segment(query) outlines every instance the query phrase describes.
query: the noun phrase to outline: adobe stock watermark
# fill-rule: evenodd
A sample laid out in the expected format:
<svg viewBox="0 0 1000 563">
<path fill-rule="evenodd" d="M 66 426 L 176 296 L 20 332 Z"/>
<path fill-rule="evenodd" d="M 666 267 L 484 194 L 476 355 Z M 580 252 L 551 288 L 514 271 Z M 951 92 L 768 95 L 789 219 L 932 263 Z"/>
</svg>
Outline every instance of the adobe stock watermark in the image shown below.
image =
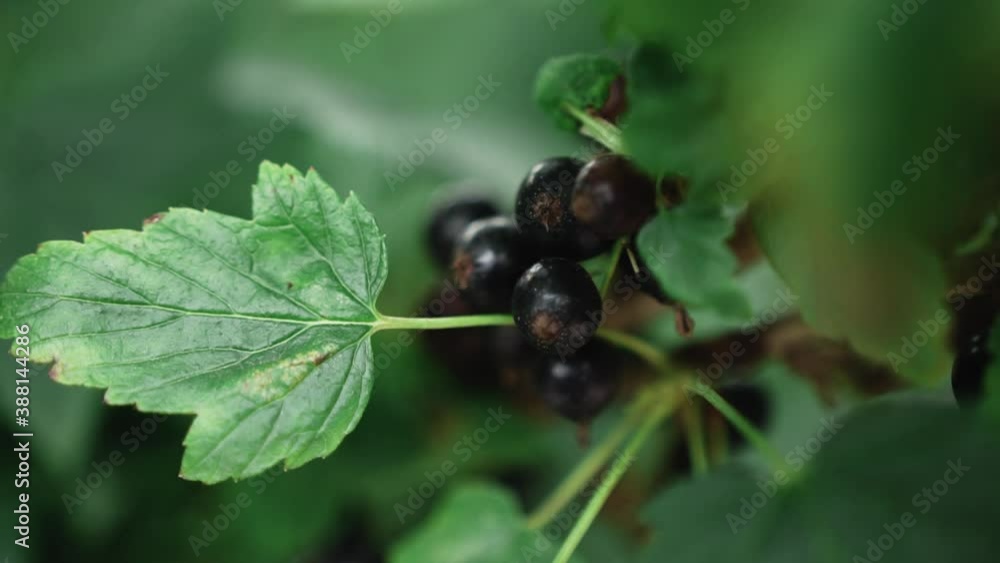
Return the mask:
<svg viewBox="0 0 1000 563">
<path fill-rule="evenodd" d="M 578 7 L 582 6 L 588 0 L 561 0 L 557 6 L 557 10 L 547 9 L 544 14 L 547 22 L 551 30 L 555 31 L 559 24 L 563 23 L 575 14 Z"/>
<path fill-rule="evenodd" d="M 430 131 L 428 137 L 415 139 L 412 146 L 412 150 L 397 155 L 397 166 L 394 170 L 385 171 L 383 175 L 389 189 L 395 191 L 397 187 L 401 185 L 422 165 L 435 153 L 439 146 L 445 143 L 448 139 L 448 131 L 440 126 Z M 472 93 L 453 105 L 442 114 L 442 120 L 449 125 L 452 132 L 458 131 L 471 116 L 480 109 L 482 103 L 488 100 L 502 84 L 493 79 L 493 74 L 484 76 L 480 75 L 478 79 L 478 83 Z"/>
<path fill-rule="evenodd" d="M 91 462 L 92 471 L 86 475 L 75 480 L 76 488 L 71 493 L 62 493 L 61 499 L 67 512 L 71 515 L 89 499 L 117 469 L 125 463 L 125 455 L 119 448 L 110 452 L 106 459 Z M 120 443 L 125 449 L 127 453 L 134 453 L 160 426 L 168 418 L 164 415 L 157 414 L 146 418 L 120 435 Z"/>
<path fill-rule="evenodd" d="M 919 353 L 920 349 L 927 345 L 939 332 L 947 330 L 952 318 L 952 313 L 946 308 L 942 307 L 936 311 L 930 318 L 918 320 L 917 328 L 912 334 L 904 336 L 900 339 L 900 346 L 898 350 L 887 354 L 886 358 L 892 368 L 896 373 Z M 953 306 L 953 310 L 957 312 L 964 308 L 966 301 L 985 287 L 986 283 L 994 279 L 1000 271 L 1000 261 L 995 253 L 989 257 L 983 256 L 980 260 L 981 265 L 976 275 L 950 289 L 946 296 L 947 302 Z"/>
<path fill-rule="evenodd" d="M 909 188 L 902 179 L 897 179 L 890 184 L 887 190 L 873 192 L 874 201 L 867 206 L 857 208 L 858 215 L 856 223 L 845 222 L 842 226 L 849 243 L 854 244 L 856 238 L 869 230 L 874 224 L 876 219 L 880 218 L 892 207 L 899 197 L 905 194 Z M 961 136 L 950 128 L 938 128 L 936 137 L 929 146 L 919 154 L 915 154 L 902 165 L 901 172 L 909 181 L 911 185 L 919 181 L 925 172 L 940 159 L 941 155 L 948 151 Z"/>
<path fill-rule="evenodd" d="M 21 47 L 28 44 L 30 40 L 36 37 L 41 29 L 45 28 L 53 18 L 54 18 L 60 13 L 61 7 L 69 4 L 71 0 L 38 0 L 37 5 L 39 9 L 29 16 L 22 17 L 19 23 L 21 23 L 20 34 L 13 32 L 8 32 L 7 37 L 12 47 L 15 54 L 19 53 Z"/>
<path fill-rule="evenodd" d="M 757 147 L 746 149 L 747 159 L 737 165 L 731 165 L 729 182 L 718 181 L 716 186 L 722 201 L 727 202 L 730 195 L 735 193 L 747 183 L 748 179 L 755 175 L 769 160 L 770 156 L 780 151 L 782 144 L 776 137 L 768 137 Z M 792 139 L 803 126 L 836 94 L 826 89 L 825 84 L 810 87 L 810 94 L 804 103 L 775 122 L 774 128 L 776 133 L 786 142 Z"/>
<path fill-rule="evenodd" d="M 800 296 L 792 292 L 791 288 L 787 287 L 778 290 L 775 297 L 770 306 L 742 325 L 741 335 L 747 337 L 746 341 L 735 339 L 731 341 L 727 350 L 712 353 L 712 362 L 703 369 L 699 368 L 696 372 L 698 382 L 707 387 L 711 387 L 720 380 L 725 372 L 734 365 L 736 360 L 746 354 L 750 346 L 756 344 L 764 334 L 785 314 L 791 311 Z M 701 397 L 689 385 L 685 385 L 685 393 L 690 404 L 697 397 Z"/>
<path fill-rule="evenodd" d="M 248 137 L 238 145 L 236 149 L 237 155 L 242 156 L 243 163 L 253 163 L 257 161 L 258 157 L 275 139 L 278 133 L 284 131 L 287 127 L 299 115 L 290 113 L 286 106 L 280 109 L 274 108 L 271 113 L 269 124 Z M 232 182 L 234 178 L 243 172 L 243 167 L 237 159 L 231 159 L 221 170 L 209 172 L 210 181 L 201 188 L 193 188 L 193 208 L 203 208 Z"/>
<path fill-rule="evenodd" d="M 263 494 L 279 475 L 285 471 L 279 466 L 274 466 L 261 474 L 251 478 L 246 483 L 255 495 L 252 496 L 246 492 L 239 492 L 232 502 L 219 504 L 214 515 L 201 521 L 201 530 L 196 534 L 189 535 L 187 539 L 192 551 L 196 557 L 200 557 L 202 551 L 219 538 L 222 532 L 226 530 L 252 505 L 255 498 Z"/>
<path fill-rule="evenodd" d="M 826 443 L 830 442 L 844 426 L 833 417 L 820 419 L 820 425 L 815 436 L 808 439 L 804 444 L 797 446 L 786 454 L 783 459 L 788 471 L 781 469 L 775 470 L 770 477 L 756 482 L 758 490 L 747 497 L 740 497 L 740 508 L 735 512 L 726 513 L 726 520 L 733 534 L 738 534 L 777 494 L 780 489 L 792 481 L 792 475 L 798 474 L 820 451 Z"/>
<path fill-rule="evenodd" d="M 928 0 L 905 0 L 900 3 L 893 3 L 891 7 L 890 15 L 888 20 L 880 18 L 876 23 L 879 30 L 882 35 L 884 40 L 888 41 L 891 33 L 896 32 L 909 21 L 910 17 L 914 16 Z"/>
<path fill-rule="evenodd" d="M 112 118 L 107 117 L 100 120 L 95 129 L 85 129 L 81 131 L 83 139 L 74 145 L 66 145 L 66 155 L 63 161 L 52 161 L 51 166 L 59 183 L 63 181 L 65 175 L 71 173 L 81 165 L 84 158 L 92 154 L 117 127 Z M 111 103 L 109 111 L 117 117 L 119 122 L 126 120 L 147 98 L 151 92 L 157 89 L 170 74 L 162 70 L 158 63 L 155 68 L 151 66 L 146 67 L 146 72 L 139 84 L 117 98 Z"/>
<path fill-rule="evenodd" d="M 883 525 L 884 533 L 867 541 L 865 555 L 854 555 L 851 563 L 874 563 L 880 561 L 888 551 L 904 538 L 908 530 L 917 525 L 917 517 L 912 511 L 904 511 L 897 520 Z M 964 465 L 960 457 L 957 461 L 948 461 L 946 469 L 941 479 L 936 480 L 929 487 L 925 487 L 911 498 L 911 504 L 921 515 L 925 515 L 950 491 L 951 487 L 955 485 L 970 471 L 971 467 Z"/>
<path fill-rule="evenodd" d="M 371 19 L 361 26 L 354 26 L 355 33 L 351 42 L 341 41 L 340 48 L 346 62 L 351 63 L 352 57 L 358 55 L 393 21 L 393 17 L 401 13 L 404 8 L 401 0 L 389 0 L 383 8 L 370 10 Z"/>
<path fill-rule="evenodd" d="M 728 26 L 736 22 L 738 14 L 733 9 L 725 8 L 719 14 L 718 19 L 706 20 L 702 21 L 703 30 L 695 35 L 686 37 L 685 48 L 683 53 L 675 51 L 672 56 L 674 62 L 679 72 L 683 72 L 685 65 L 691 64 L 704 53 L 704 50 L 710 48 L 714 43 L 724 32 Z M 750 5 L 750 0 L 731 0 L 740 12 L 744 12 Z"/>
<path fill-rule="evenodd" d="M 490 439 L 493 434 L 499 431 L 513 415 L 504 413 L 502 407 L 488 409 L 488 415 L 481 426 L 454 443 L 451 450 L 457 461 L 450 459 L 443 461 L 438 468 L 424 473 L 425 481 L 416 486 L 408 489 L 409 495 L 404 503 L 398 502 L 393 506 L 400 523 L 405 523 L 406 519 L 416 514 L 425 504 L 431 498 L 445 485 L 449 477 L 454 476 L 458 471 L 461 465 L 469 461 Z"/>
</svg>

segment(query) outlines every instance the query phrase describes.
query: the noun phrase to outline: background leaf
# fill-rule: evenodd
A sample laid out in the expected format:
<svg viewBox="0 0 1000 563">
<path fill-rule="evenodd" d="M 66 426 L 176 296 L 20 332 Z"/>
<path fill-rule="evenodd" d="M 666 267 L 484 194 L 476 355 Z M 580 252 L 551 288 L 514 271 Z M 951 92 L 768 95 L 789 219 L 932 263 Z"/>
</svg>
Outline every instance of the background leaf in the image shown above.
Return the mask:
<svg viewBox="0 0 1000 563">
<path fill-rule="evenodd" d="M 865 407 L 845 421 L 844 427 L 821 441 L 819 433 L 790 451 L 798 460 L 787 473 L 796 479 L 785 485 L 771 486 L 776 474 L 753 472 L 739 465 L 730 465 L 703 478 L 682 483 L 653 500 L 645 511 L 646 521 L 654 527 L 654 538 L 639 562 L 661 561 L 666 552 L 678 563 L 743 561 L 768 562 L 830 561 L 875 560 L 868 554 L 870 540 L 883 543 L 882 555 L 874 554 L 882 562 L 928 562 L 951 558 L 985 562 L 997 546 L 989 524 L 1000 515 L 998 504 L 980 501 L 998 494 L 993 476 L 1000 467 L 995 436 L 949 406 L 887 401 Z M 905 527 L 902 537 L 879 540 L 909 511 L 916 525 Z M 968 466 L 960 477 L 951 467 Z"/>
<path fill-rule="evenodd" d="M 481 484 L 467 484 L 449 493 L 421 529 L 397 545 L 390 558 L 391 563 L 423 563 L 429 561 L 441 563 L 507 563 L 540 557 L 543 561 L 555 554 L 552 543 L 539 532 L 527 529 L 516 499 L 510 493 L 495 485 Z M 572 562 L 581 563 L 580 557 L 573 557 Z"/>
<path fill-rule="evenodd" d="M 640 231 L 637 240 L 638 252 L 666 293 L 686 305 L 707 307 L 730 316 L 749 318 L 751 309 L 746 297 L 733 280 L 738 261 L 726 245 L 726 241 L 733 232 L 732 221 L 724 216 L 717 205 L 689 202 L 668 211 L 662 211 Z"/>
</svg>

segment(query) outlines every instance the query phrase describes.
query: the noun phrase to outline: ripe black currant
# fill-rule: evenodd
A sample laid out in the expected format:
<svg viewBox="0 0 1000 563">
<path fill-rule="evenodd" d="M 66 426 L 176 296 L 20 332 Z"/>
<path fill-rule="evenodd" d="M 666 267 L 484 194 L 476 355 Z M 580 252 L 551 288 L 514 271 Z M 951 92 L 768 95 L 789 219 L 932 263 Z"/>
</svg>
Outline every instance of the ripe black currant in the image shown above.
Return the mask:
<svg viewBox="0 0 1000 563">
<path fill-rule="evenodd" d="M 581 169 L 574 186 L 571 203 L 572 213 L 579 222 L 601 237 L 610 240 L 634 234 L 652 216 L 656 208 L 655 200 L 656 188 L 655 181 L 641 172 L 625 157 L 615 154 L 606 154 L 598 156 Z"/>
<path fill-rule="evenodd" d="M 479 197 L 469 196 L 449 201 L 435 210 L 432 216 L 427 235 L 427 240 L 431 254 L 435 262 L 445 269 L 450 265 L 455 247 L 464 230 L 472 221 L 497 216 L 499 211 L 495 204 L 487 199 Z"/>
<path fill-rule="evenodd" d="M 599 414 L 613 399 L 618 387 L 619 380 L 613 352 L 599 342 L 595 342 L 585 347 L 572 357 L 562 358 L 548 356 L 539 362 L 536 377 L 541 396 L 546 405 L 561 415 L 575 422 L 587 423 Z"/>
<path fill-rule="evenodd" d="M 516 197 L 515 214 L 518 228 L 524 233 L 538 240 L 557 240 L 566 237 L 572 228 L 574 221 L 569 209 L 569 204 L 575 180 L 583 166 L 583 162 L 569 157 L 558 157 L 544 160 L 533 166 L 521 184 Z"/>
<path fill-rule="evenodd" d="M 494 327 L 469 327 L 444 331 L 428 330 L 420 333 L 421 341 L 427 351 L 462 388 L 474 391 L 492 391 L 498 388 L 499 377 L 490 360 Z M 439 318 L 475 314 L 476 310 L 467 301 L 451 284 L 447 283 L 434 291 L 420 311 L 420 316 Z"/>
<path fill-rule="evenodd" d="M 541 254 L 548 256 L 559 256 L 579 261 L 593 257 L 607 250 L 611 244 L 576 222 L 570 209 L 570 202 L 576 177 L 583 166 L 583 162 L 569 157 L 547 159 L 535 165 L 523 180 L 517 194 L 515 206 L 515 216 L 518 228 L 538 246 Z"/>
<path fill-rule="evenodd" d="M 470 302 L 479 312 L 500 312 L 509 310 L 514 286 L 519 277 L 534 259 L 533 251 L 518 231 L 513 221 L 505 217 L 495 217 L 474 221 L 467 226 L 456 246 L 452 263 L 454 281 Z"/>
<path fill-rule="evenodd" d="M 512 310 L 515 322 L 528 342 L 540 350 L 564 356 L 571 355 L 590 341 L 602 321 L 602 299 L 588 272 L 577 263 L 561 258 L 546 258 L 529 268 L 519 279 L 514 289 Z"/>
</svg>

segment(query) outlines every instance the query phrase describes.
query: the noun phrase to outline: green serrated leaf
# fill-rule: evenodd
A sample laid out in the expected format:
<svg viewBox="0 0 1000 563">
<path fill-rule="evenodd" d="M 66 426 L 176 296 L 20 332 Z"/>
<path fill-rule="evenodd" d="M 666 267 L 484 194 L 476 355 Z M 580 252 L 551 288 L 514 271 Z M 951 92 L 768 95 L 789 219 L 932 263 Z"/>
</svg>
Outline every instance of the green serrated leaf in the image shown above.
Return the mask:
<svg viewBox="0 0 1000 563">
<path fill-rule="evenodd" d="M 576 119 L 565 111 L 565 106 L 569 106 L 582 110 L 589 108 L 600 109 L 607 99 L 610 86 L 622 72 L 621 64 L 604 56 L 584 54 L 583 53 L 549 59 L 539 70 L 534 87 L 534 97 L 536 102 L 548 116 L 552 118 L 559 127 L 568 130 L 576 130 L 579 126 Z"/>
<path fill-rule="evenodd" d="M 729 314 L 725 311 L 717 308 L 695 306 L 687 307 L 688 312 L 696 321 L 693 332 L 689 337 L 678 334 L 675 320 L 669 316 L 656 317 L 649 325 L 646 335 L 658 345 L 667 350 L 671 350 L 717 338 L 730 333 L 739 333 L 745 336 L 753 334 L 759 323 L 769 327 L 772 314 L 778 319 L 794 312 L 798 296 L 791 292 L 786 284 L 767 261 L 759 261 L 735 275 L 734 282 L 746 297 L 751 309 L 751 316 Z"/>
<path fill-rule="evenodd" d="M 734 230 L 731 220 L 725 217 L 718 206 L 693 202 L 689 202 L 668 211 L 662 211 L 639 232 L 636 245 L 641 256 L 665 291 L 683 304 L 710 308 L 730 316 L 746 319 L 752 313 L 745 295 L 735 283 L 734 274 L 738 264 L 736 259 L 725 243 Z"/>
<path fill-rule="evenodd" d="M 30 324 L 32 361 L 54 364 L 50 374 L 60 383 L 107 388 L 106 401 L 111 404 L 134 404 L 142 411 L 197 414 L 187 437 L 181 476 L 210 483 L 251 476 L 281 461 L 290 469 L 332 452 L 357 423 L 367 403 L 374 380 L 370 339 L 378 315 L 374 306 L 387 274 L 383 237 L 373 219 L 352 194 L 344 201 L 311 169 L 305 176 L 292 167 L 263 163 L 253 194 L 253 221 L 181 207 L 148 219 L 141 233 L 122 229 L 87 233 L 83 244 L 60 240 L 41 245 L 37 253 L 18 260 L 0 290 L 1 338 L 14 337 L 13 325 Z"/>
<path fill-rule="evenodd" d="M 499 486 L 483 483 L 472 483 L 460 486 L 446 496 L 425 523 L 414 533 L 395 546 L 390 557 L 391 563 L 508 563 L 516 561 L 548 561 L 559 547 L 540 532 L 529 530 L 524 523 L 525 519 L 514 495 Z M 573 563 L 582 563 L 578 557 L 573 557 Z"/>
<path fill-rule="evenodd" d="M 870 405 L 847 420 L 841 429 L 831 428 L 796 446 L 789 454 L 796 459 L 786 474 L 793 480 L 775 485 L 776 474 L 759 474 L 739 465 L 731 465 L 662 493 L 644 510 L 644 518 L 654 529 L 653 539 L 638 562 L 658 563 L 666 552 L 675 563 L 843 561 L 867 561 L 920 563 L 944 560 L 985 561 L 995 549 L 992 526 L 1000 514 L 1000 505 L 990 501 L 998 492 L 994 476 L 1000 467 L 996 438 L 949 406 L 885 402 Z"/>
</svg>

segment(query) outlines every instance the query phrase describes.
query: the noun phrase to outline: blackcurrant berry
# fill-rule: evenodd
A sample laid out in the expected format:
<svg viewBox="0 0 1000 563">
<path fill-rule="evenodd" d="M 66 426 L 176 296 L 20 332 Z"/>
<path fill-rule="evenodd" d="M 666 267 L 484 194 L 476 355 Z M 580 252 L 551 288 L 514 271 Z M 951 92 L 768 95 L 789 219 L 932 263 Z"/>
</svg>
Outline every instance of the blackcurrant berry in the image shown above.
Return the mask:
<svg viewBox="0 0 1000 563">
<path fill-rule="evenodd" d="M 430 330 L 420 333 L 421 341 L 430 356 L 436 360 L 461 388 L 473 391 L 492 391 L 499 388 L 499 375 L 490 359 L 493 355 L 493 327 L 479 327 L 475 328 L 462 328 L 444 331 Z M 469 315 L 475 314 L 476 310 L 449 283 L 432 293 L 419 315 L 433 318 Z"/>
<path fill-rule="evenodd" d="M 514 286 L 522 272 L 533 262 L 535 256 L 532 249 L 517 229 L 513 221 L 504 216 L 473 221 L 467 226 L 456 246 L 452 264 L 454 281 L 470 302 L 479 312 L 500 312 L 509 310 Z"/>
<path fill-rule="evenodd" d="M 539 350 L 565 356 L 570 355 L 590 341 L 602 321 L 602 303 L 600 295 L 590 276 L 584 268 L 575 262 L 560 258 L 546 258 L 529 268 L 519 279 L 514 289 L 512 308 L 515 323 L 528 341 Z"/>
<path fill-rule="evenodd" d="M 579 222 L 603 238 L 610 240 L 634 234 L 654 214 L 656 207 L 655 201 L 656 187 L 655 181 L 641 172 L 625 157 L 615 154 L 605 154 L 597 157 L 581 169 L 574 186 L 571 203 L 572 213 Z"/>
<path fill-rule="evenodd" d="M 497 216 L 500 212 L 494 203 L 484 198 L 470 196 L 449 201 L 434 212 L 428 229 L 427 240 L 431 254 L 435 262 L 445 269 L 450 265 L 455 247 L 464 230 L 472 221 Z"/>
<path fill-rule="evenodd" d="M 544 160 L 533 166 L 521 184 L 516 197 L 515 214 L 518 228 L 527 235 L 538 240 L 562 240 L 569 236 L 573 226 L 574 220 L 569 208 L 569 204 L 575 181 L 583 165 L 582 161 L 567 157 L 558 157 Z"/>
<path fill-rule="evenodd" d="M 601 343 L 594 343 L 579 351 L 576 355 L 567 358 L 547 357 L 540 361 L 537 374 L 537 382 L 541 396 L 546 405 L 561 415 L 575 422 L 582 423 L 588 422 L 598 415 L 613 399 L 617 390 L 619 378 L 611 354 Z"/>
<path fill-rule="evenodd" d="M 583 165 L 582 161 L 566 157 L 547 159 L 535 165 L 522 182 L 517 195 L 515 207 L 515 217 L 519 229 L 538 246 L 541 255 L 567 258 L 578 261 L 588 259 L 604 252 L 610 247 L 610 243 L 578 223 L 572 215 L 570 204 L 574 183 Z"/>
</svg>

